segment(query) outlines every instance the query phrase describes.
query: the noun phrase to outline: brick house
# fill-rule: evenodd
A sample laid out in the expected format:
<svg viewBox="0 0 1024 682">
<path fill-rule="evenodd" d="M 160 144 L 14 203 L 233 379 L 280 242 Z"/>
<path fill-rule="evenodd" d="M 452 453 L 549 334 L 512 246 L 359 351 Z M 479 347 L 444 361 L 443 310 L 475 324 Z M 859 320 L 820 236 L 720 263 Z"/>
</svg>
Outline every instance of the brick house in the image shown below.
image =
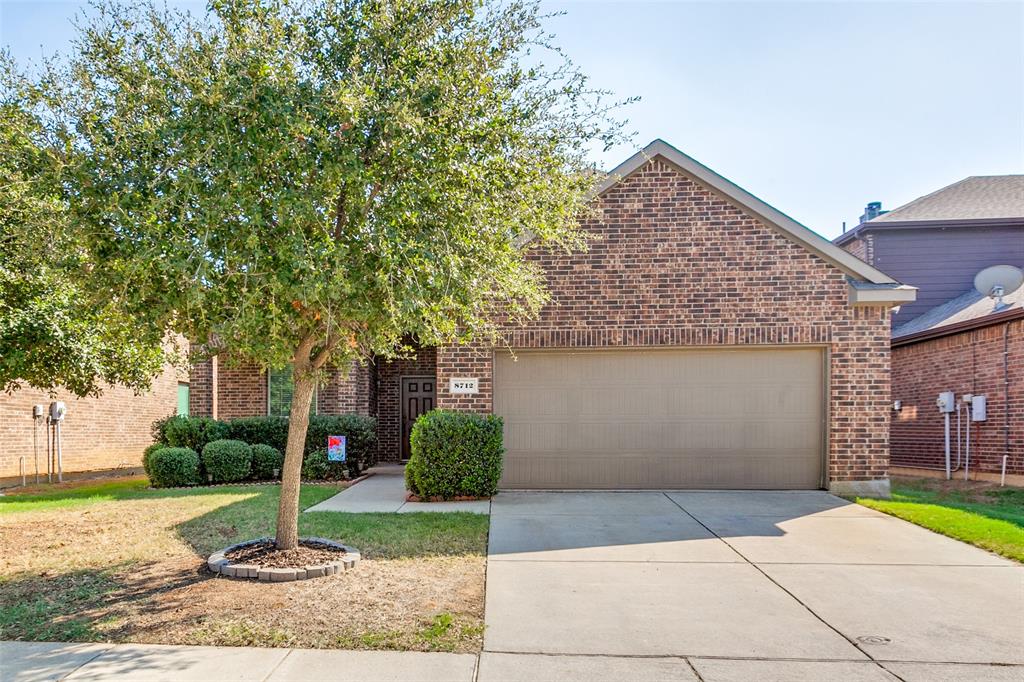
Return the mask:
<svg viewBox="0 0 1024 682">
<path fill-rule="evenodd" d="M 434 407 L 496 413 L 504 417 L 506 452 L 503 488 L 827 488 L 844 493 L 888 490 L 890 397 L 889 354 L 890 308 L 912 301 L 916 292 L 823 238 L 659 139 L 614 169 L 594 193 L 595 215 L 584 220 L 583 228 L 594 237 L 587 252 L 570 254 L 532 250 L 528 256 L 544 268 L 551 299 L 537 319 L 523 326 L 505 328 L 500 346 L 421 348 L 412 358 L 355 365 L 349 372 L 334 371 L 316 397 L 316 409 L 323 413 L 356 412 L 379 418 L 380 459 L 398 461 L 408 456 L 408 433 L 415 416 Z M 290 398 L 287 372 L 263 374 L 253 367 L 231 367 L 214 359 L 196 368 L 192 377 L 191 412 L 222 417 L 285 413 Z"/>
<path fill-rule="evenodd" d="M 917 302 L 903 306 L 895 317 L 892 335 L 892 394 L 895 405 L 890 443 L 893 472 L 914 475 L 945 476 L 944 417 L 935 405 L 940 392 L 954 391 L 958 402 L 957 413 L 953 416 L 951 458 L 956 475 L 999 481 L 1005 456 L 1007 481 L 1024 485 L 1024 294 L 1019 290 L 1005 295 L 1003 307 L 974 288 L 974 277 L 987 267 L 998 265 L 1024 266 L 1024 175 L 972 176 L 890 211 L 878 213 L 879 204 L 869 204 L 868 219 L 834 241 L 893 276 L 919 289 Z M 959 404 L 963 395 L 984 395 L 987 405 L 986 420 L 971 423 L 971 451 L 969 469 L 967 459 L 966 406 Z M 962 425 L 958 436 L 956 427 L 957 415 Z M 957 443 L 961 454 L 958 467 Z"/>
<path fill-rule="evenodd" d="M 141 395 L 123 387 L 107 387 L 99 397 L 77 398 L 63 389 L 52 395 L 44 391 L 23 387 L 9 394 L 0 393 L 0 485 L 20 484 L 21 466 L 25 469 L 28 483 L 34 482 L 37 461 L 45 481 L 47 427 L 44 421 L 33 417 L 33 406 L 42 405 L 46 410 L 52 401 L 63 401 L 68 409 L 62 429 L 63 472 L 69 477 L 86 472 L 140 468 L 142 452 L 151 442 L 151 424 L 156 420 L 178 412 L 188 411 L 188 374 L 169 366 L 153 382 L 150 391 Z"/>
</svg>

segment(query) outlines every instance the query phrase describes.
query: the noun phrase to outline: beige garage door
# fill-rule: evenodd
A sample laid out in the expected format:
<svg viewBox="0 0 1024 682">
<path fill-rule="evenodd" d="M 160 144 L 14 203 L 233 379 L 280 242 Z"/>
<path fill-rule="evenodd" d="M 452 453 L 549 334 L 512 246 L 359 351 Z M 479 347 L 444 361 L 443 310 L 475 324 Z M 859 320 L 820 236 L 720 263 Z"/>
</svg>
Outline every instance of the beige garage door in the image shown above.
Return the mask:
<svg viewBox="0 0 1024 682">
<path fill-rule="evenodd" d="M 716 350 L 519 351 L 497 353 L 495 360 L 494 412 L 504 417 L 506 454 L 502 487 L 547 489 L 578 488 L 627 488 L 812 489 L 821 487 L 824 413 L 823 351 L 803 349 Z"/>
</svg>

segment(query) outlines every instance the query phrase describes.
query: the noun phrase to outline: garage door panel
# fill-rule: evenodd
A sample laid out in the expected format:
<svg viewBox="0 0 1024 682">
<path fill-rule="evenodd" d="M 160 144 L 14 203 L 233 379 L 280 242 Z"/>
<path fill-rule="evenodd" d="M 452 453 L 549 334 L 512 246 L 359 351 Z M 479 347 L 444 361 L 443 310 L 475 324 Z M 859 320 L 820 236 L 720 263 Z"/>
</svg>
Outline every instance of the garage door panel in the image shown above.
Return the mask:
<svg viewBox="0 0 1024 682">
<path fill-rule="evenodd" d="M 822 351 L 815 349 L 773 349 L 745 351 L 708 350 L 559 352 L 498 353 L 495 359 L 494 411 L 505 419 L 506 457 L 502 486 L 509 488 L 818 488 L 821 478 L 823 411 Z"/>
</svg>

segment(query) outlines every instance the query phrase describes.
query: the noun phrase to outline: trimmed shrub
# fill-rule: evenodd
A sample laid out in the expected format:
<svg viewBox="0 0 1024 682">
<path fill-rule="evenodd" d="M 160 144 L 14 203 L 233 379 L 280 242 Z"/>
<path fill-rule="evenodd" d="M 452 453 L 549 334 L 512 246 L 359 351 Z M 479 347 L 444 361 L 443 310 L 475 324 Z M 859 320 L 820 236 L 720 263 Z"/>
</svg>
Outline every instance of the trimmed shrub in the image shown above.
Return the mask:
<svg viewBox="0 0 1024 682">
<path fill-rule="evenodd" d="M 143 468 L 147 476 L 152 480 L 151 461 L 151 457 L 155 451 L 168 447 L 164 443 L 156 442 L 145 448 L 142 458 L 142 462 Z"/>
<path fill-rule="evenodd" d="M 329 463 L 333 467 L 345 467 L 350 477 L 356 477 L 362 471 L 376 463 L 376 419 L 351 413 L 346 415 L 316 415 L 311 417 L 305 443 L 305 451 L 307 455 L 319 449 L 326 449 L 328 435 L 344 435 L 346 439 L 346 463 Z"/>
<path fill-rule="evenodd" d="M 341 480 L 350 475 L 350 470 L 346 463 L 329 461 L 326 447 L 307 452 L 303 461 L 301 477 L 305 480 Z"/>
<path fill-rule="evenodd" d="M 188 448 L 174 447 L 164 447 L 154 451 L 149 458 L 151 471 L 150 476 L 151 483 L 156 487 L 172 487 L 194 485 L 199 482 L 199 455 L 193 450 Z"/>
<path fill-rule="evenodd" d="M 202 450 L 202 462 L 206 473 L 210 475 L 214 483 L 241 481 L 248 477 L 251 470 L 253 457 L 252 448 L 247 444 L 238 440 L 221 439 L 210 442 Z"/>
<path fill-rule="evenodd" d="M 260 444 L 268 445 L 281 452 L 285 451 L 287 439 L 288 421 L 287 417 L 249 417 L 234 419 L 228 422 L 228 434 L 224 437 L 245 442 L 251 445 Z"/>
<path fill-rule="evenodd" d="M 503 442 L 503 422 L 499 416 L 441 410 L 434 410 L 420 416 L 414 424 L 411 435 L 411 456 L 405 470 L 406 484 L 410 491 L 423 498 L 437 497 L 448 499 L 460 496 L 486 497 L 495 494 L 502 470 Z"/>
<path fill-rule="evenodd" d="M 259 443 L 252 446 L 252 477 L 257 480 L 271 480 L 280 477 L 280 473 L 283 463 L 283 456 L 279 450 L 269 445 Z M 278 472 L 275 478 L 275 468 Z"/>
<path fill-rule="evenodd" d="M 162 441 L 172 447 L 186 447 L 201 453 L 208 443 L 228 437 L 228 425 L 224 422 L 207 417 L 188 417 L 179 415 L 167 419 L 162 426 Z"/>
</svg>

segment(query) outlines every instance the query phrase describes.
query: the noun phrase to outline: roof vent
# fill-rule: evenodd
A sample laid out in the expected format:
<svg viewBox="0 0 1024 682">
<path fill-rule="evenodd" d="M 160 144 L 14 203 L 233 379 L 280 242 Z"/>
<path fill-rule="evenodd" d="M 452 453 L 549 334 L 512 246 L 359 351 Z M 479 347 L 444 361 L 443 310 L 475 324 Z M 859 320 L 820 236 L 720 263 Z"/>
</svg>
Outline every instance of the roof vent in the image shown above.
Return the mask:
<svg viewBox="0 0 1024 682">
<path fill-rule="evenodd" d="M 860 222 L 861 224 L 873 219 L 888 212 L 881 209 L 882 203 L 878 201 L 874 201 L 867 204 L 863 215 L 860 216 Z"/>
</svg>

